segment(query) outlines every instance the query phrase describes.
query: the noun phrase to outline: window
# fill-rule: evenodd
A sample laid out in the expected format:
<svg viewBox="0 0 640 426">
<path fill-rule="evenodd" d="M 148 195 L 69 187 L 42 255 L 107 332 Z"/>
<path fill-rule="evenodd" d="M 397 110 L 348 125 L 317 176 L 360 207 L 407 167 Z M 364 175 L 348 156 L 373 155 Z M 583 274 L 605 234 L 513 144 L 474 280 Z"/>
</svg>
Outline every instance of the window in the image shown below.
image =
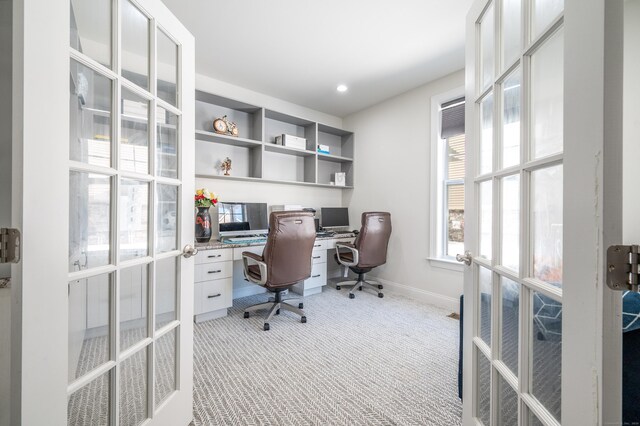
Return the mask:
<svg viewBox="0 0 640 426">
<path fill-rule="evenodd" d="M 464 188 L 465 166 L 465 129 L 464 125 L 465 102 L 461 89 L 432 98 L 432 159 L 431 188 L 432 192 L 431 203 L 432 224 L 431 229 L 431 251 L 430 258 L 433 260 L 450 261 L 454 260 L 456 255 L 464 252 Z"/>
</svg>

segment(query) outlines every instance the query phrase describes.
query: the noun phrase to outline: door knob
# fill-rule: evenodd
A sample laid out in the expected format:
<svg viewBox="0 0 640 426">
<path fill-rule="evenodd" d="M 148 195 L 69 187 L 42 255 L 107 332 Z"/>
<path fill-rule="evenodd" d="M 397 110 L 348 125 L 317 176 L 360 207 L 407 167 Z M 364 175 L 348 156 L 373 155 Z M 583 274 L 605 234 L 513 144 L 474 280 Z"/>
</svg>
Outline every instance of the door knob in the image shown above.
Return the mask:
<svg viewBox="0 0 640 426">
<path fill-rule="evenodd" d="M 464 263 L 468 266 L 471 265 L 472 261 L 472 256 L 470 251 L 465 251 L 465 253 L 463 254 L 457 254 L 455 259 L 459 262 Z"/>
<path fill-rule="evenodd" d="M 183 257 L 188 258 L 189 258 L 197 254 L 198 253 L 198 249 L 190 245 L 186 245 L 183 249 L 183 254 L 182 252 Z"/>
</svg>

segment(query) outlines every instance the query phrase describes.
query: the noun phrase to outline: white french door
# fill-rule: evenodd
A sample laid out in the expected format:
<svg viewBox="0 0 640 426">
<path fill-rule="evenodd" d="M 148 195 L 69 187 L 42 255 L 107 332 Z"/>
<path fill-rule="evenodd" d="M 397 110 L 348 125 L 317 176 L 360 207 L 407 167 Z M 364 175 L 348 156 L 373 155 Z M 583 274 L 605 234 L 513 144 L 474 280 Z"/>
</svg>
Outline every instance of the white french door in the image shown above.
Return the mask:
<svg viewBox="0 0 640 426">
<path fill-rule="evenodd" d="M 194 38 L 159 0 L 25 0 L 16 7 L 16 60 L 14 123 L 20 132 L 14 143 L 19 179 L 14 178 L 14 221 L 23 233 L 23 260 L 12 272 L 21 297 L 14 316 L 14 353 L 12 389 L 18 397 L 12 399 L 12 424 L 101 425 L 186 425 L 192 420 L 192 304 L 193 260 L 183 256 L 183 247 L 193 243 L 194 127 Z"/>
<path fill-rule="evenodd" d="M 619 12 L 616 5 L 600 0 L 477 0 L 467 16 L 466 95 L 467 154 L 465 222 L 465 246 L 472 264 L 465 270 L 464 378 L 463 425 L 554 425 L 620 424 L 620 366 L 621 362 L 619 300 L 604 285 L 605 244 L 620 243 L 620 206 L 614 207 L 620 196 L 621 178 L 614 166 L 621 158 L 621 139 L 615 123 L 605 112 L 621 100 L 615 75 L 623 69 L 604 45 L 615 46 L 620 33 L 604 20 Z"/>
</svg>

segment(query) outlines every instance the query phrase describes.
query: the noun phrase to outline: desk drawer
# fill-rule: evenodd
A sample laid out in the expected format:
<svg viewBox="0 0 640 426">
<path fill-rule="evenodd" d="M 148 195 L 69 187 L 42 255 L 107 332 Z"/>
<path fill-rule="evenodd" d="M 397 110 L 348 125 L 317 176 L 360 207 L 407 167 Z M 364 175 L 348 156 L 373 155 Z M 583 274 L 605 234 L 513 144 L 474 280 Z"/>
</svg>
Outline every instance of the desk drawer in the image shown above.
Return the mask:
<svg viewBox="0 0 640 426">
<path fill-rule="evenodd" d="M 259 245 L 261 246 L 251 246 L 234 248 L 233 251 L 233 259 L 236 260 L 242 260 L 242 253 L 245 252 L 250 252 L 259 255 L 263 255 L 264 245 Z"/>
<path fill-rule="evenodd" d="M 232 260 L 232 250 L 228 249 L 217 249 L 215 250 L 201 250 L 195 257 L 195 264 L 199 264 L 219 262 Z"/>
<path fill-rule="evenodd" d="M 312 253 L 312 262 L 313 264 L 320 263 L 326 263 L 327 259 L 327 253 L 326 249 L 314 249 Z"/>
<path fill-rule="evenodd" d="M 348 237 L 350 238 L 333 239 L 328 241 L 328 249 L 335 249 L 336 243 L 352 243 L 355 241 L 355 237 Z"/>
<path fill-rule="evenodd" d="M 327 246 L 327 241 L 323 240 L 316 240 L 314 243 L 313 249 L 316 250 L 322 250 L 320 249 L 326 250 Z"/>
<path fill-rule="evenodd" d="M 311 276 L 310 278 L 304 281 L 304 288 L 305 290 L 322 286 L 326 284 L 327 267 L 326 263 L 317 263 L 312 265 Z"/>
<path fill-rule="evenodd" d="M 195 265 L 195 282 L 200 282 L 212 280 L 217 279 L 228 278 L 232 277 L 233 267 L 233 261 L 228 261 L 224 262 L 220 262 L 205 264 Z"/>
<path fill-rule="evenodd" d="M 232 306 L 232 292 L 233 280 L 230 278 L 203 282 L 196 284 L 196 288 L 194 292 L 195 297 L 194 312 L 195 315 L 227 308 Z"/>
</svg>

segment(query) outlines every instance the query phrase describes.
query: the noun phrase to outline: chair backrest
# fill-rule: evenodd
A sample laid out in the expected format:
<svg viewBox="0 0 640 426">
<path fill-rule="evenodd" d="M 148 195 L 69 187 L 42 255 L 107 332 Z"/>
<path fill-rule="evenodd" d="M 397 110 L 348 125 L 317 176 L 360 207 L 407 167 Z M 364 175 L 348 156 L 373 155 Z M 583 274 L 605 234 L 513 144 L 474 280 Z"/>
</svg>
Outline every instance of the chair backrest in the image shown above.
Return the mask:
<svg viewBox="0 0 640 426">
<path fill-rule="evenodd" d="M 311 273 L 311 260 L 313 247 L 316 235 L 313 213 L 298 211 L 280 211 L 271 213 L 269 221 L 269 232 L 263 255 L 264 261 L 267 265 L 267 276 L 266 287 L 283 287 L 291 285 L 310 277 Z"/>
<path fill-rule="evenodd" d="M 386 212 L 363 212 L 361 219 L 362 225 L 359 233 L 355 241 L 355 245 L 359 253 L 358 267 L 375 267 L 386 263 L 388 242 L 392 231 L 391 218 L 390 213 Z"/>
</svg>

